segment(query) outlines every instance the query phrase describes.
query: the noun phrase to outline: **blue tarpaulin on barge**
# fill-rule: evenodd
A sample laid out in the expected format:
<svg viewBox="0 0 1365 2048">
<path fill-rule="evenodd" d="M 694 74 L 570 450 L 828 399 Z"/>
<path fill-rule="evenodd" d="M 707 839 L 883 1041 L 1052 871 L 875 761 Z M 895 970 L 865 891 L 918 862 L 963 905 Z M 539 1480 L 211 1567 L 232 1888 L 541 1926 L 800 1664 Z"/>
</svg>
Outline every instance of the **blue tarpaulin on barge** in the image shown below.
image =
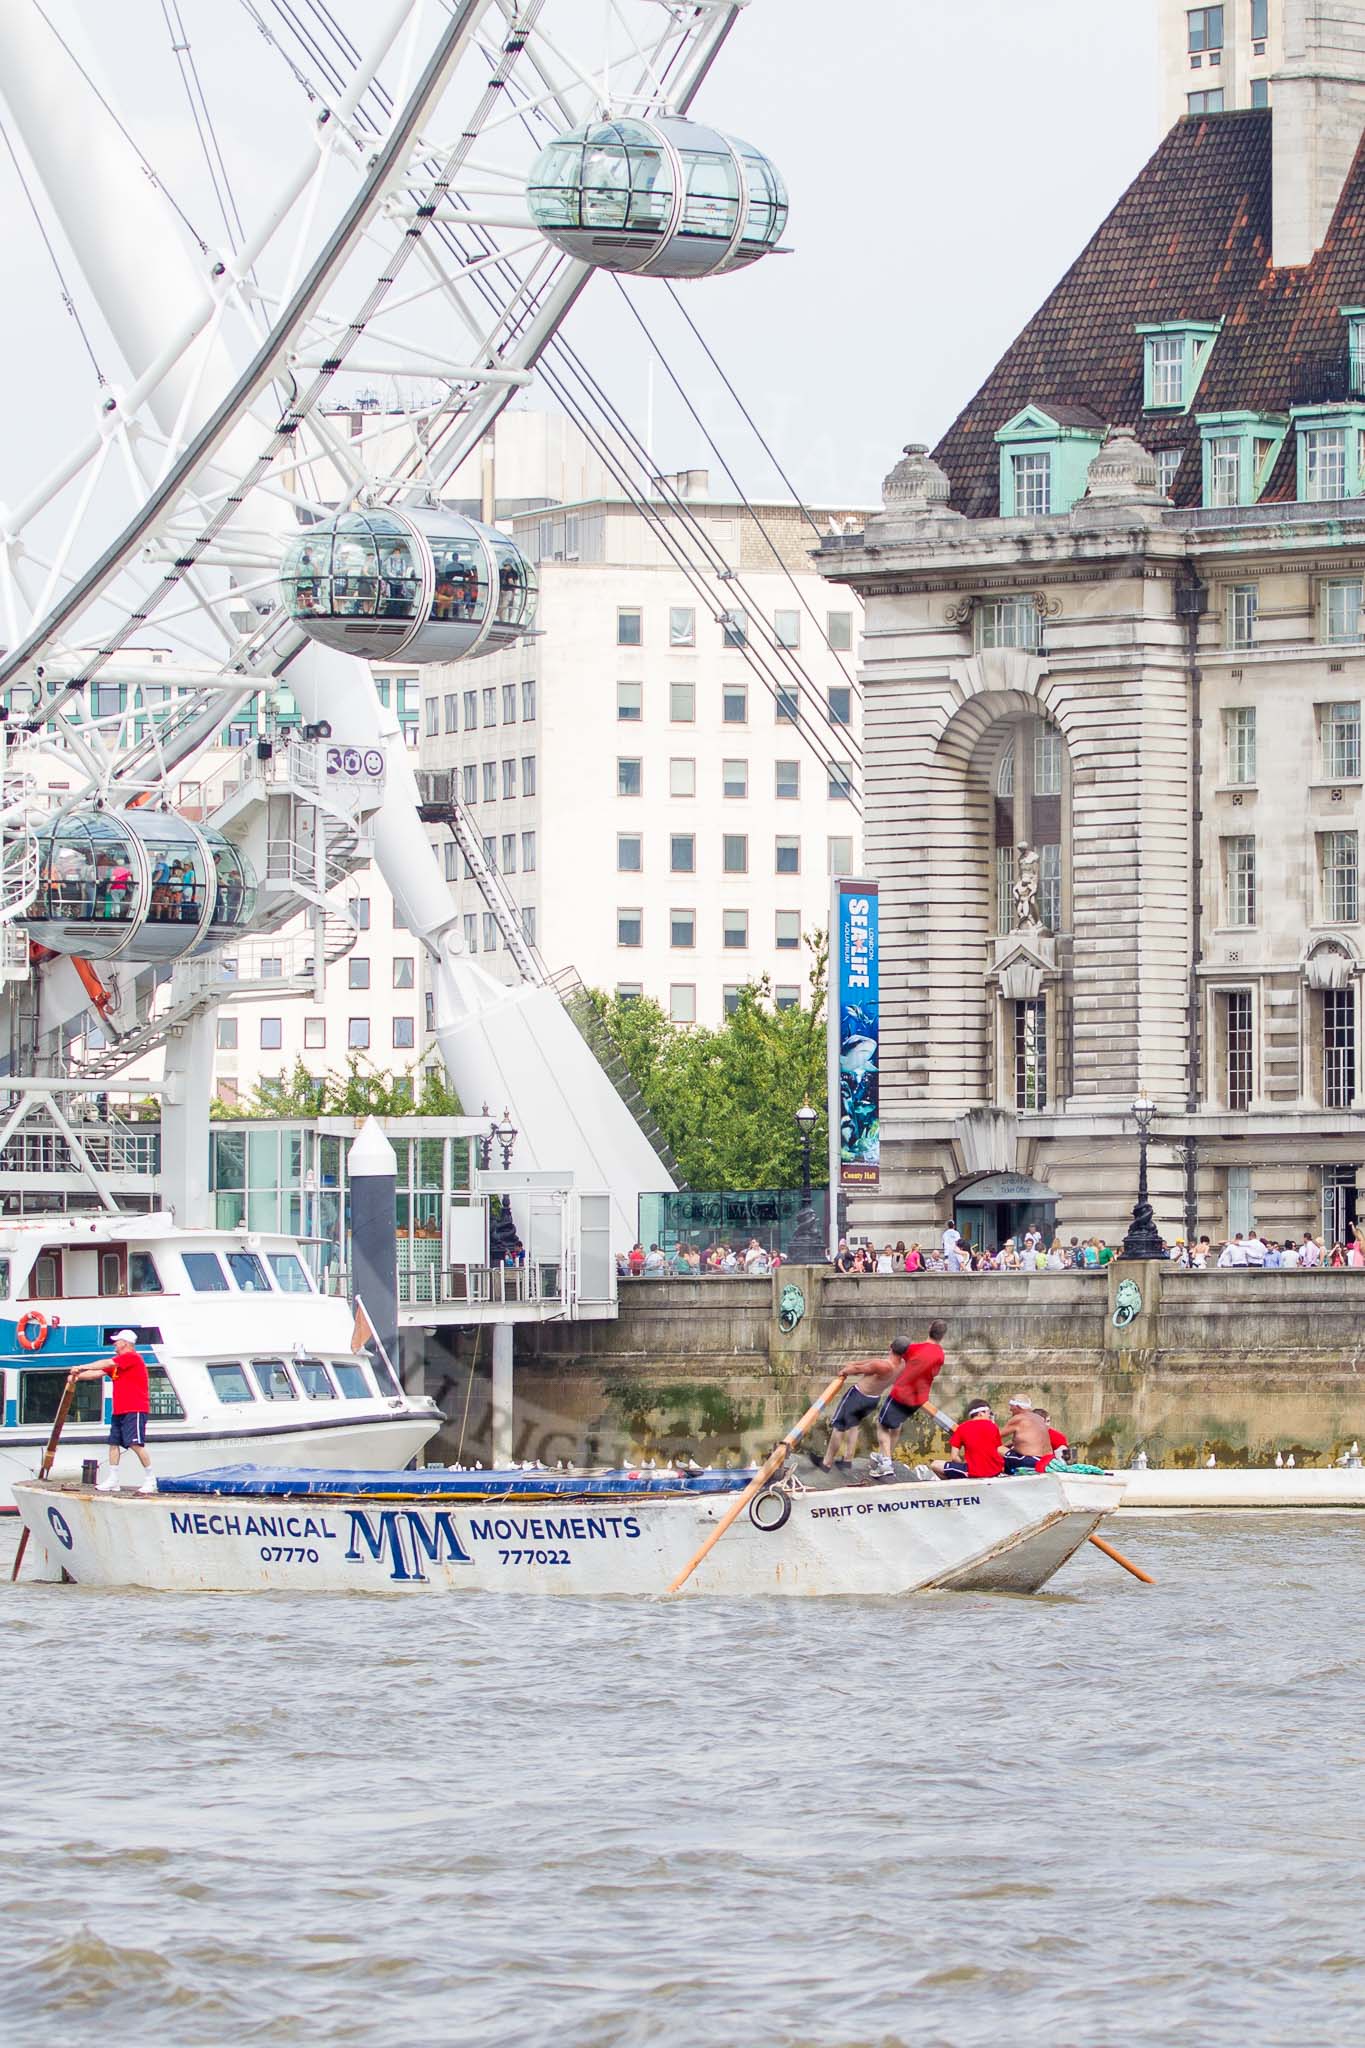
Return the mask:
<svg viewBox="0 0 1365 2048">
<path fill-rule="evenodd" d="M 753 1470 L 711 1471 L 688 1475 L 665 1472 L 643 1473 L 629 1468 L 605 1472 L 524 1471 L 520 1470 L 456 1471 L 436 1467 L 413 1471 L 355 1471 L 234 1465 L 176 1477 L 158 1477 L 158 1493 L 171 1495 L 293 1498 L 324 1495 L 356 1498 L 377 1497 L 420 1499 L 435 1496 L 472 1498 L 572 1498 L 701 1495 L 740 1491 L 753 1478 Z"/>
</svg>

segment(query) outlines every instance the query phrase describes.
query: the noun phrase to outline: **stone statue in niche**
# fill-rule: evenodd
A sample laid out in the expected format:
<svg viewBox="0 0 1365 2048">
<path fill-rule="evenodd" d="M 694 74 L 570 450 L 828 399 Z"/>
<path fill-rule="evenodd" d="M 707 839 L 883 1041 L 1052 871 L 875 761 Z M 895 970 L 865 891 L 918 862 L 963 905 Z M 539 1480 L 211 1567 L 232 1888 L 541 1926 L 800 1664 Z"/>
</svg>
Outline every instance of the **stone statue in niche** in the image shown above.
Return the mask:
<svg viewBox="0 0 1365 2048">
<path fill-rule="evenodd" d="M 1016 850 L 1016 878 L 1013 885 L 1016 931 L 1035 932 L 1041 930 L 1039 911 L 1039 886 L 1040 862 L 1037 850 L 1026 843 L 1021 843 Z"/>
</svg>

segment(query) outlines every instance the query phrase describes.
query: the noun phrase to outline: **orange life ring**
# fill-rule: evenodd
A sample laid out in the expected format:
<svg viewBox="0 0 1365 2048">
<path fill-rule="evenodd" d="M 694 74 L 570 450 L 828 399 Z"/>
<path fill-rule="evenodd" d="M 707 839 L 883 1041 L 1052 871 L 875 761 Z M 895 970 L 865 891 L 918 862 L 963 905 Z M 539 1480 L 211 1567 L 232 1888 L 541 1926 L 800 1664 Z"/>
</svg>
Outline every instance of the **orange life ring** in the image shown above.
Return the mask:
<svg viewBox="0 0 1365 2048">
<path fill-rule="evenodd" d="M 47 1318 L 39 1311 L 29 1310 L 20 1319 L 16 1328 L 16 1340 L 20 1348 L 29 1352 L 36 1352 L 43 1348 L 49 1332 L 49 1324 Z M 34 1323 L 37 1327 L 37 1334 L 32 1336 L 27 1334 L 28 1327 Z"/>
</svg>

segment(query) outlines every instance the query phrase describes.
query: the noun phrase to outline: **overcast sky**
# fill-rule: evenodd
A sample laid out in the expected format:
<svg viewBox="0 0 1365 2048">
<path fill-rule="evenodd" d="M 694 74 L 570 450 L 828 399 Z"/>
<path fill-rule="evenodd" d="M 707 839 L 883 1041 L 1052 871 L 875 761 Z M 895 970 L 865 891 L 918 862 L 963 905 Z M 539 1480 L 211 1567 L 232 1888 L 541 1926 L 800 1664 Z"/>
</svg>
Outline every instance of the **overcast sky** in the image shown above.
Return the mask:
<svg viewBox="0 0 1365 2048">
<path fill-rule="evenodd" d="M 765 148 L 781 166 L 793 194 L 788 256 L 770 257 L 756 270 L 687 287 L 687 302 L 803 496 L 877 502 L 880 480 L 906 441 L 937 439 L 1157 145 L 1156 0 L 752 0 L 707 83 L 695 112 Z M 603 375 L 614 367 L 639 412 L 645 396 L 636 346 L 607 303 L 613 288 L 595 284 L 570 327 Z M 695 350 L 678 340 L 677 357 L 717 439 L 752 489 L 767 482 L 766 463 Z M 709 460 L 661 388 L 656 398 L 656 450 L 665 468 Z M 672 350 L 673 310 L 643 282 L 631 287 Z"/>
<path fill-rule="evenodd" d="M 693 108 L 699 117 L 764 147 L 784 172 L 793 198 L 786 253 L 738 275 L 684 286 L 685 302 L 807 501 L 877 503 L 880 481 L 908 439 L 936 440 L 1156 146 L 1156 0 L 751 0 Z M 9 302 L 27 313 L 0 353 L 26 397 L 10 414 L 2 496 L 22 498 L 26 453 L 39 475 L 50 465 L 54 411 L 64 428 L 97 415 L 100 398 L 77 328 L 60 310 L 51 269 L 7 160 L 0 155 Z M 247 219 L 256 218 L 300 144 L 298 89 L 235 0 L 179 0 Z M 197 148 L 158 0 L 44 0 L 50 16 L 84 39 L 162 177 L 216 233 Z M 777 487 L 772 470 L 661 287 L 643 279 L 628 286 L 732 467 L 755 494 Z M 646 419 L 645 348 L 612 280 L 596 279 L 571 317 L 569 334 L 638 429 Z M 655 379 L 653 451 L 661 468 L 717 466 L 661 375 Z M 597 30 L 602 0 L 557 0 L 547 11 L 551 25 L 581 8 Z M 372 24 L 377 0 L 330 0 L 342 13 Z M 72 270 L 98 354 L 100 325 Z M 540 389 L 528 402 L 553 407 Z"/>
</svg>

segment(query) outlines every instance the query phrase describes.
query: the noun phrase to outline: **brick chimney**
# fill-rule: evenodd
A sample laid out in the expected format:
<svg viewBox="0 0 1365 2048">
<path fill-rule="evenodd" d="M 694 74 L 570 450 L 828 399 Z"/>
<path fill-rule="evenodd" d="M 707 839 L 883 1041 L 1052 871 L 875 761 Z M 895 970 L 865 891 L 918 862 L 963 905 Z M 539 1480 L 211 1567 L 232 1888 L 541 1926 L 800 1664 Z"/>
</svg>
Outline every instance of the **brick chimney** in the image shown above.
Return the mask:
<svg viewBox="0 0 1365 2048">
<path fill-rule="evenodd" d="M 1278 268 L 1305 265 L 1320 247 L 1365 130 L 1365 0 L 1279 0 L 1283 10 L 1283 64 L 1272 76 L 1273 138 L 1273 261 Z"/>
</svg>

